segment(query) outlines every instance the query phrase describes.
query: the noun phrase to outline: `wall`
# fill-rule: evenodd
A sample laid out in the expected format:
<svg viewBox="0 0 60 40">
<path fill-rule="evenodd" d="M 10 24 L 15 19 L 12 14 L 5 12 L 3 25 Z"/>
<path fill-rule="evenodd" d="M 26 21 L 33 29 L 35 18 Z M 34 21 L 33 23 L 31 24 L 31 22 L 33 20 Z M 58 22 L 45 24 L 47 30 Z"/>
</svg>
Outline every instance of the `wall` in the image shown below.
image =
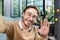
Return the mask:
<svg viewBox="0 0 60 40">
<path fill-rule="evenodd" d="M 59 19 L 58 20 L 58 21 L 55 22 L 55 34 L 56 40 L 60 40 L 60 0 L 54 0 L 55 8 L 54 6 L 55 12 L 55 18 Z M 59 11 L 56 10 L 59 9 Z"/>
</svg>

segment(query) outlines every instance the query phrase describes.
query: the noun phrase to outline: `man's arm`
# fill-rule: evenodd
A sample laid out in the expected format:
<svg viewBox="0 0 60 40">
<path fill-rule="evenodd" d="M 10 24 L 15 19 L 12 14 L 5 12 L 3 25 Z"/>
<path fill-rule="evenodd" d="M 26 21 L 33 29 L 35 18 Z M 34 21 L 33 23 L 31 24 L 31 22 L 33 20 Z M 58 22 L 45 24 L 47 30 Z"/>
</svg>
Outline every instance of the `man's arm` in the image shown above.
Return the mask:
<svg viewBox="0 0 60 40">
<path fill-rule="evenodd" d="M 12 23 L 4 19 L 2 19 L 4 18 L 0 16 L 0 33 L 7 33 L 12 27 L 11 28 L 12 24 Z"/>
</svg>

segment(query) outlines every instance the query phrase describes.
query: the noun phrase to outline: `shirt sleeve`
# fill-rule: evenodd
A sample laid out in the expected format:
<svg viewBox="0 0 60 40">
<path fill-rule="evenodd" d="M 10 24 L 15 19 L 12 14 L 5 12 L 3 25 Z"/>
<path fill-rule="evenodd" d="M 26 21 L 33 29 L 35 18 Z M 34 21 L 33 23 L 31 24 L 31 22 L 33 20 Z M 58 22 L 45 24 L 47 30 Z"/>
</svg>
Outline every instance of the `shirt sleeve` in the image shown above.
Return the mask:
<svg viewBox="0 0 60 40">
<path fill-rule="evenodd" d="M 12 30 L 13 23 L 4 19 L 2 18 L 4 17 L 0 17 L 0 33 L 7 33 L 11 31 L 9 30 Z"/>
</svg>

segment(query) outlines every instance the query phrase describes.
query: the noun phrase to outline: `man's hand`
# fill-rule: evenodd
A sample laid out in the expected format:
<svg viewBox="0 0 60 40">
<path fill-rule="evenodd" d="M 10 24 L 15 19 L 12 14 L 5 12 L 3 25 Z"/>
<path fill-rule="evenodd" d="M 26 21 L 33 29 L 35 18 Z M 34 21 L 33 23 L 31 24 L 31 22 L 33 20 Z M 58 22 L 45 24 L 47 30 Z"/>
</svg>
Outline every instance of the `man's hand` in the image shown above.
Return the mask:
<svg viewBox="0 0 60 40">
<path fill-rule="evenodd" d="M 38 28 L 38 32 L 41 34 L 39 35 L 46 36 L 47 36 L 49 32 L 49 28 L 50 24 L 49 24 L 47 19 L 45 19 L 42 21 L 41 19 L 40 23 L 41 27 L 39 30 Z"/>
</svg>

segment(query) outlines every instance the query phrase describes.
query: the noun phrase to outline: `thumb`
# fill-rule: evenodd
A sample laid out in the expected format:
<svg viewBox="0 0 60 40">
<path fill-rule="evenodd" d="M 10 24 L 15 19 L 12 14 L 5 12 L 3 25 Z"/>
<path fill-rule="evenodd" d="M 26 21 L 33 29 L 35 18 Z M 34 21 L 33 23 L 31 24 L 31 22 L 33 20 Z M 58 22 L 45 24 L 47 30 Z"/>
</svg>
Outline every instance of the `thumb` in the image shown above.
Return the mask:
<svg viewBox="0 0 60 40">
<path fill-rule="evenodd" d="M 37 26 L 35 26 L 35 29 L 38 30 L 40 28 Z"/>
</svg>

